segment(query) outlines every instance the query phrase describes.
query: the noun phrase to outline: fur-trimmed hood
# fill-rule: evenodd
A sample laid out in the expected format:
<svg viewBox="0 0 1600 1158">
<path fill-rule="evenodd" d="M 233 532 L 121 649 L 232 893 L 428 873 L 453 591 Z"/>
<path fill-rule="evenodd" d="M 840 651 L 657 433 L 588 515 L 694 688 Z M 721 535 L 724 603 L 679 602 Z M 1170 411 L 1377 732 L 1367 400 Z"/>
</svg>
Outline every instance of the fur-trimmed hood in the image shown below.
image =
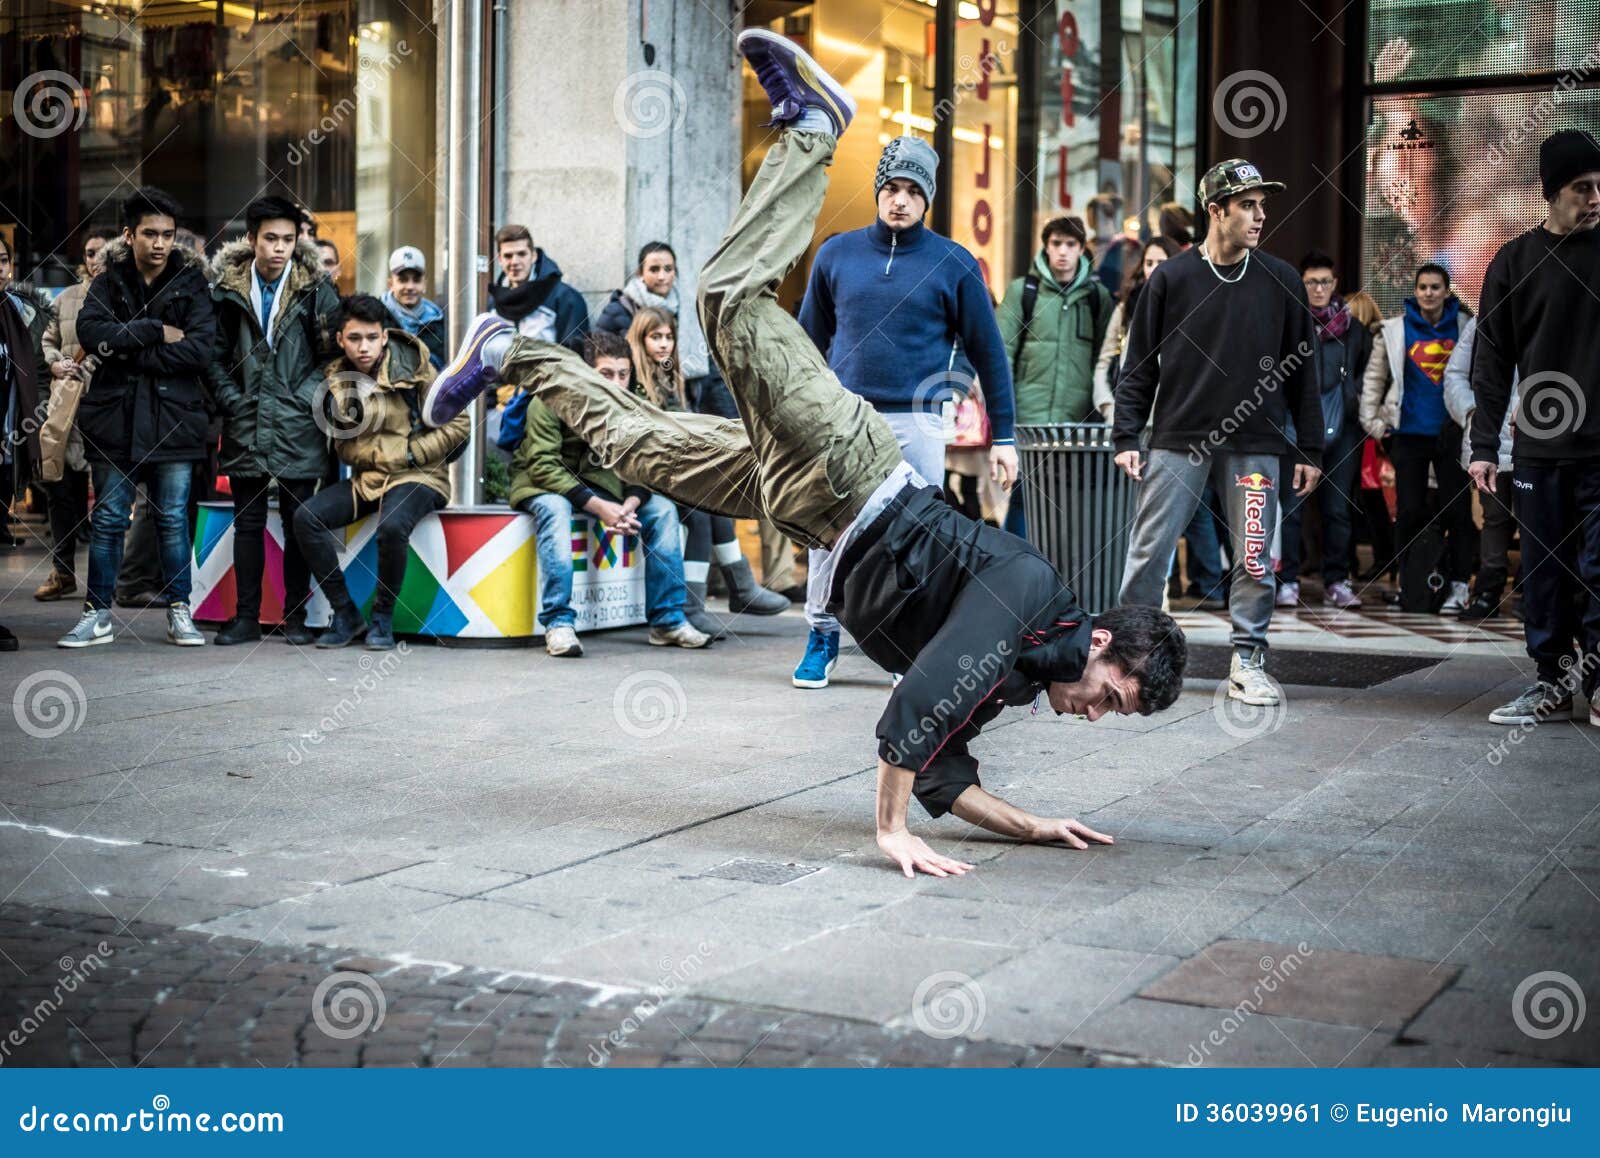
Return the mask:
<svg viewBox="0 0 1600 1158">
<path fill-rule="evenodd" d="M 211 282 L 218 293 L 232 292 L 249 302 L 251 294 L 250 268 L 254 258 L 254 248 L 248 238 L 241 238 L 224 245 L 211 262 L 209 268 Z M 289 279 L 286 287 L 290 295 L 296 294 L 323 277 L 316 243 L 303 237 L 298 239 L 286 271 Z"/>
<path fill-rule="evenodd" d="M 102 269 L 108 269 L 114 266 L 129 266 L 133 261 L 131 247 L 124 237 L 118 236 L 108 241 L 102 251 Z M 180 272 L 189 267 L 197 268 L 203 273 L 208 273 L 205 259 L 185 246 L 174 244 L 168 258 L 168 267 Z"/>
<path fill-rule="evenodd" d="M 386 331 L 389 345 L 374 382 L 376 389 L 383 391 L 401 389 L 424 390 L 432 380 L 428 349 L 421 339 L 399 328 L 389 327 Z M 323 376 L 330 381 L 351 373 L 342 355 L 326 363 L 323 369 Z"/>
</svg>

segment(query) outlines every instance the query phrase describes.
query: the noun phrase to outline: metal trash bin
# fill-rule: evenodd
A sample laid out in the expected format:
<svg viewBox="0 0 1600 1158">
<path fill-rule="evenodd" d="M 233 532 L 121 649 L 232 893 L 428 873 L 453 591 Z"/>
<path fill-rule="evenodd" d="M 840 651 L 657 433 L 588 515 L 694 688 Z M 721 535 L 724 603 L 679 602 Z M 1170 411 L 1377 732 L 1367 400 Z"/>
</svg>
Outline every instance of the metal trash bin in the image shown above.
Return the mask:
<svg viewBox="0 0 1600 1158">
<path fill-rule="evenodd" d="M 1097 422 L 1016 426 L 1029 541 L 1049 559 L 1075 594 L 1080 606 L 1092 614 L 1117 606 L 1137 501 L 1138 487 L 1115 463 L 1111 426 Z"/>
</svg>

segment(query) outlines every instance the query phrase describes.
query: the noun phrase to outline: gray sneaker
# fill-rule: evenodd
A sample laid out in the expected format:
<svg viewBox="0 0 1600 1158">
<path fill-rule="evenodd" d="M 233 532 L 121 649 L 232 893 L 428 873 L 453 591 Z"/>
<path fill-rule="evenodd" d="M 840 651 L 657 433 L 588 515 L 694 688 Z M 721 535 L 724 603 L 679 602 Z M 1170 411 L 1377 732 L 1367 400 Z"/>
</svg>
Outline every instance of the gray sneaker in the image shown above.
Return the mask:
<svg viewBox="0 0 1600 1158">
<path fill-rule="evenodd" d="M 698 630 L 691 624 L 686 621 L 670 628 L 651 627 L 648 642 L 654 646 L 673 646 L 690 649 L 698 649 L 706 647 L 711 641 L 710 636 Z"/>
<path fill-rule="evenodd" d="M 1264 652 L 1257 647 L 1248 657 L 1235 652 L 1231 661 L 1227 697 L 1254 706 L 1277 706 L 1282 700 L 1281 688 L 1264 671 Z"/>
<path fill-rule="evenodd" d="M 58 640 L 57 646 L 64 648 L 80 648 L 113 642 L 114 636 L 111 611 L 85 608 L 77 624 L 69 633 Z"/>
<path fill-rule="evenodd" d="M 1600 727 L 1600 687 L 1597 687 L 1589 702 L 1589 722 L 1592 726 Z"/>
<path fill-rule="evenodd" d="M 583 648 L 573 627 L 565 624 L 559 624 L 547 628 L 545 646 L 548 654 L 553 657 L 569 657 L 574 658 L 583 656 Z"/>
<path fill-rule="evenodd" d="M 1499 725 L 1512 726 L 1529 726 L 1537 724 L 1556 715 L 1571 712 L 1571 690 L 1541 681 L 1531 686 L 1513 700 L 1494 709 L 1489 715 L 1489 722 Z"/>
<path fill-rule="evenodd" d="M 187 603 L 174 603 L 167 609 L 167 637 L 170 643 L 180 646 L 204 646 L 207 640 L 195 626 Z"/>
</svg>

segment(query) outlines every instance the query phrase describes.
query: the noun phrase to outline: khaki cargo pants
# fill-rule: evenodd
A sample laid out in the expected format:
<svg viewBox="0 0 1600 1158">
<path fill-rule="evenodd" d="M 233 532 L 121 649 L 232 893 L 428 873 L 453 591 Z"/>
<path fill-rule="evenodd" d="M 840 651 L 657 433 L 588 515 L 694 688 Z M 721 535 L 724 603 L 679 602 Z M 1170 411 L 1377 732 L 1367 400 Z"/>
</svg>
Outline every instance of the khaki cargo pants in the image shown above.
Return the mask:
<svg viewBox="0 0 1600 1158">
<path fill-rule="evenodd" d="M 869 404 L 842 387 L 807 334 L 776 300 L 776 287 L 807 249 L 822 202 L 835 142 L 831 135 L 789 131 L 772 146 L 719 248 L 702 271 L 699 295 L 700 319 L 742 416 L 738 422 L 690 413 L 669 413 L 607 382 L 571 351 L 554 344 L 517 339 L 501 367 L 502 378 L 532 391 L 587 443 L 599 461 L 633 483 L 695 508 L 736 518 L 768 517 L 786 533 L 809 546 L 828 547 L 902 459 L 890 428 Z"/>
</svg>

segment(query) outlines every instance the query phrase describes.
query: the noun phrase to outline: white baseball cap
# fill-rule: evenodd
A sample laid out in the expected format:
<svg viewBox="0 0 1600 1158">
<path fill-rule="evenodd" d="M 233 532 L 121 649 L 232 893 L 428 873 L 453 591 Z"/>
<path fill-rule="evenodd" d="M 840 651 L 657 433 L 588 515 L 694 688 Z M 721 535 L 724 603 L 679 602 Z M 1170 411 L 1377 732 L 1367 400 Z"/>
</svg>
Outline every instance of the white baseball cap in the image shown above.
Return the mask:
<svg viewBox="0 0 1600 1158">
<path fill-rule="evenodd" d="M 421 250 L 413 246 L 403 246 L 394 250 L 390 255 L 388 265 L 391 274 L 400 272 L 404 270 L 414 270 L 425 273 L 427 268 L 425 258 Z"/>
</svg>

